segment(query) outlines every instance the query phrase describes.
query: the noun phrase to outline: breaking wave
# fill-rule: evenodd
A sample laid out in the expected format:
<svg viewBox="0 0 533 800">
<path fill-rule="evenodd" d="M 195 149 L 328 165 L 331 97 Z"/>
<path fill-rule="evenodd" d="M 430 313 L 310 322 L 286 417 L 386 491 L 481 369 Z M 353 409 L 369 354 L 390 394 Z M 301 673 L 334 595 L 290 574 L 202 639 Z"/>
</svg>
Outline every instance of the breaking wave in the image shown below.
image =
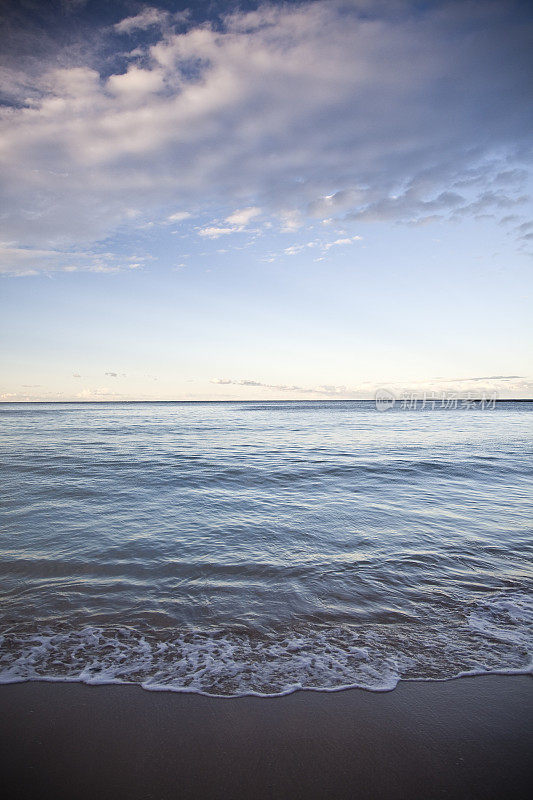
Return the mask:
<svg viewBox="0 0 533 800">
<path fill-rule="evenodd" d="M 298 689 L 335 690 L 354 686 L 376 691 L 392 690 L 400 680 L 441 680 L 467 674 L 500 673 L 530 673 L 532 667 L 533 603 L 527 595 L 512 592 L 490 595 L 458 612 L 435 610 L 431 617 L 412 622 L 375 625 L 301 626 L 265 634 L 249 631 L 195 631 L 187 628 L 177 631 L 142 631 L 120 626 L 86 626 L 78 630 L 45 630 L 33 633 L 22 629 L 6 631 L 0 638 L 0 683 L 10 683 L 31 680 L 80 681 L 88 684 L 137 683 L 150 690 L 168 690 L 226 696 L 259 695 L 265 696 L 283 695 Z"/>
</svg>

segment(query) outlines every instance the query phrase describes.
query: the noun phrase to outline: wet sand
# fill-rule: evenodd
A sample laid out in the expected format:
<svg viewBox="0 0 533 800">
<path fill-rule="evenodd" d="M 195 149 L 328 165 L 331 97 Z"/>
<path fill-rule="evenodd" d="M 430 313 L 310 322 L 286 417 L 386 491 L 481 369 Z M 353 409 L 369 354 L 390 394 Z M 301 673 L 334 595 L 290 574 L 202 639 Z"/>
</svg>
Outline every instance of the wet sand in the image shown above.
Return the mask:
<svg viewBox="0 0 533 800">
<path fill-rule="evenodd" d="M 336 693 L 300 692 L 281 698 L 248 698 L 218 699 L 189 694 L 147 692 L 136 686 L 87 686 L 78 684 L 34 683 L 0 686 L 0 750 L 2 783 L 9 786 L 8 798 L 21 798 L 163 800 L 170 798 L 271 799 L 332 798 L 406 800 L 440 798 L 527 798 L 533 785 L 533 682 L 527 676 L 484 676 L 439 683 L 401 683 L 393 692 L 383 693 L 349 690 Z"/>
</svg>

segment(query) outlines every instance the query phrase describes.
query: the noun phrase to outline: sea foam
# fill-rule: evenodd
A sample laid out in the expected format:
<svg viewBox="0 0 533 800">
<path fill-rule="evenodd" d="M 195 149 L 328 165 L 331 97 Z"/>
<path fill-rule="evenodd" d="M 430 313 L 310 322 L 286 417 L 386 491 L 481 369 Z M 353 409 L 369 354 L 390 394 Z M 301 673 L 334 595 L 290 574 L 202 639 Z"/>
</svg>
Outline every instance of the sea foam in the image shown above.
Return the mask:
<svg viewBox="0 0 533 800">
<path fill-rule="evenodd" d="M 267 635 L 248 632 L 215 630 L 199 632 L 190 629 L 142 632 L 126 627 L 85 626 L 79 630 L 45 631 L 34 633 L 11 630 L 0 636 L 0 683 L 10 683 L 31 680 L 69 680 L 90 684 L 113 683 L 138 683 L 146 689 L 181 691 L 227 696 L 256 695 L 281 695 L 299 689 L 335 690 L 347 687 L 358 687 L 376 691 L 386 691 L 394 688 L 399 680 L 443 680 L 462 675 L 490 673 L 527 673 L 531 671 L 533 644 L 533 604 L 528 596 L 511 592 L 488 596 L 457 618 L 436 609 L 432 619 L 411 623 L 374 626 L 355 625 L 321 628 L 301 626 Z"/>
</svg>

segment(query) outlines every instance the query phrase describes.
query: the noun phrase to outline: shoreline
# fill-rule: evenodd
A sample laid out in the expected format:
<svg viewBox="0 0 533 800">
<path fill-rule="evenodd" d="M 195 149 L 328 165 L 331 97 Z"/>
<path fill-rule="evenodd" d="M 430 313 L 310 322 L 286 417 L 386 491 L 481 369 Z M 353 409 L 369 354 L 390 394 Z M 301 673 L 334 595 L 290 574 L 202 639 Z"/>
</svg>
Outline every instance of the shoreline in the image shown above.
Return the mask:
<svg viewBox="0 0 533 800">
<path fill-rule="evenodd" d="M 363 800 L 429 800 L 433 798 L 527 798 L 533 781 L 529 742 L 533 729 L 533 697 L 531 675 L 484 675 L 437 681 L 401 681 L 393 691 L 346 689 L 335 691 L 299 690 L 280 697 L 212 697 L 190 692 L 148 691 L 135 684 L 88 685 L 83 683 L 36 681 L 0 685 L 2 774 L 13 798 L 110 798 L 134 800 L 153 798 L 277 798 L 359 798 Z"/>
<path fill-rule="evenodd" d="M 160 693 L 196 695 L 217 700 L 236 700 L 250 698 L 269 700 L 283 698 L 299 692 L 332 694 L 353 691 L 360 691 L 378 694 L 394 692 L 399 685 L 425 683 L 445 683 L 470 678 L 481 678 L 489 676 L 508 677 L 526 677 L 533 678 L 533 666 L 531 662 L 526 668 L 504 668 L 487 671 L 479 670 L 467 671 L 441 678 L 433 677 L 405 678 L 401 676 L 395 679 L 394 685 L 368 686 L 353 684 L 334 686 L 291 686 L 278 692 L 270 693 L 263 693 L 251 691 L 233 694 L 218 694 L 187 686 L 177 687 L 172 685 L 123 680 L 119 679 L 85 680 L 79 677 L 55 676 L 22 677 L 5 680 L 0 676 L 0 687 L 32 683 L 42 684 L 79 685 L 91 687 L 137 687 L 149 693 Z"/>
</svg>

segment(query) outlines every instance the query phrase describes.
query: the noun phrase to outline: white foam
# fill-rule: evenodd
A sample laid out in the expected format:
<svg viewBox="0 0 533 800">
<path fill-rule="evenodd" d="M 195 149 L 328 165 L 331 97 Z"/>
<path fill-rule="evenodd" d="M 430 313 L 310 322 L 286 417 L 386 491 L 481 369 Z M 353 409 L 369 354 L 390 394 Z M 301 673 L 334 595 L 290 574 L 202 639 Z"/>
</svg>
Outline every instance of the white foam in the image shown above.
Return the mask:
<svg viewBox="0 0 533 800">
<path fill-rule="evenodd" d="M 436 608 L 422 624 L 354 625 L 331 627 L 304 626 L 262 637 L 250 633 L 222 631 L 201 632 L 188 629 L 159 632 L 134 630 L 121 626 L 115 628 L 87 625 L 78 630 L 46 631 L 7 630 L 0 638 L 0 684 L 33 680 L 80 681 L 88 684 L 135 683 L 150 691 L 178 691 L 220 696 L 279 696 L 303 689 L 330 691 L 359 687 L 375 691 L 391 691 L 400 680 L 445 680 L 461 676 L 487 674 L 529 674 L 532 669 L 532 644 L 533 604 L 527 595 L 507 592 L 493 595 L 466 607 L 462 613 L 451 616 L 449 610 Z"/>
<path fill-rule="evenodd" d="M 467 617 L 468 624 L 471 629 L 485 639 L 501 642 L 515 649 L 519 648 L 530 651 L 531 631 L 533 627 L 533 599 L 525 594 L 512 594 L 496 596 L 485 602 L 478 603 L 476 608 Z"/>
</svg>

